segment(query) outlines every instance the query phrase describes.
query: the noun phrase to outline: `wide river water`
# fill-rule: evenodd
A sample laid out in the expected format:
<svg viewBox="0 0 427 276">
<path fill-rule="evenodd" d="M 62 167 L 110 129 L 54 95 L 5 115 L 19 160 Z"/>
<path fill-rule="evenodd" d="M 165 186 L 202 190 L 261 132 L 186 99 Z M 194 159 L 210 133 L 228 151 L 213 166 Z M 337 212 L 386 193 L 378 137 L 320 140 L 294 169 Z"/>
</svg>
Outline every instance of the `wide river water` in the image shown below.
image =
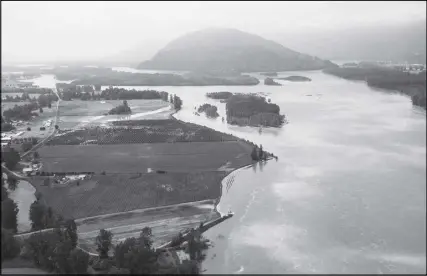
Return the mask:
<svg viewBox="0 0 427 276">
<path fill-rule="evenodd" d="M 266 86 L 262 84 L 255 86 L 159 87 L 132 87 L 136 89 L 150 88 L 178 94 L 183 99 L 183 108 L 174 116 L 179 119 L 203 125 L 253 141 L 278 156 L 279 160 L 236 171 L 223 180 L 223 192 L 218 209 L 223 213 L 234 211 L 234 216 L 204 234 L 215 244 L 209 251 L 203 265 L 206 273 L 426 273 L 426 112 L 412 105 L 409 97 L 371 89 L 362 82 L 348 81 L 316 71 L 308 72 L 288 72 L 280 75 L 303 75 L 311 78 L 312 82 L 282 82 L 284 86 Z M 225 116 L 225 104 L 205 98 L 205 93 L 218 91 L 243 92 L 263 92 L 274 103 L 279 105 L 290 123 L 279 129 L 264 129 L 260 135 L 257 128 L 231 126 L 221 122 L 221 117 L 215 120 L 194 115 L 194 107 L 207 102 L 217 105 L 221 116 Z"/>
</svg>

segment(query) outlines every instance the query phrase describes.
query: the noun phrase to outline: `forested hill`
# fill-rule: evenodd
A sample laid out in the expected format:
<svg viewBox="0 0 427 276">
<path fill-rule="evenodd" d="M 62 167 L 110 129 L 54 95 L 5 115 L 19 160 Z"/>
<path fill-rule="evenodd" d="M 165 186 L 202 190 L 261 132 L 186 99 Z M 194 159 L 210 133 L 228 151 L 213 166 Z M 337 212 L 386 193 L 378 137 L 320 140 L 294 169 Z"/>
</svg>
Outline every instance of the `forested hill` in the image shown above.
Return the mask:
<svg viewBox="0 0 427 276">
<path fill-rule="evenodd" d="M 143 62 L 137 67 L 141 69 L 176 70 L 194 71 L 241 72 L 275 71 L 300 70 L 314 70 L 334 66 L 331 62 L 297 52 L 287 48 L 278 43 L 268 40 L 256 35 L 247 33 L 234 29 L 211 28 L 190 33 L 170 42 L 154 56 L 151 60 Z"/>
</svg>

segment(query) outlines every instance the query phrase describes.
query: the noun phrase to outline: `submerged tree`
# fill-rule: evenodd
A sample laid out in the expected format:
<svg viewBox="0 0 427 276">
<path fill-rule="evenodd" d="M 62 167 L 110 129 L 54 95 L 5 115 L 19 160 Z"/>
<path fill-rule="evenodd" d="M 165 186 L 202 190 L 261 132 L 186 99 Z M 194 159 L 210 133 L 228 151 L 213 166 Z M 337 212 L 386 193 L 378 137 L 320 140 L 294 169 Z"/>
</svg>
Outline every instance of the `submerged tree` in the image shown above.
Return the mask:
<svg viewBox="0 0 427 276">
<path fill-rule="evenodd" d="M 259 156 L 257 151 L 257 147 L 255 145 L 252 150 L 251 155 L 252 160 L 257 161 L 259 160 Z"/>
</svg>

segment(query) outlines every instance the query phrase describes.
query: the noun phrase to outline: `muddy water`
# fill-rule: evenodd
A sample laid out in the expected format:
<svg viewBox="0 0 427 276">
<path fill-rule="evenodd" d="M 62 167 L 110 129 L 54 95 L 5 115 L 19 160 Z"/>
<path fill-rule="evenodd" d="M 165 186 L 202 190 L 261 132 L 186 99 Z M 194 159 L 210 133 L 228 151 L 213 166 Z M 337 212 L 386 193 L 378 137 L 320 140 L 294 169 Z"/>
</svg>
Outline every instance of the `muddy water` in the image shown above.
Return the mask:
<svg viewBox="0 0 427 276">
<path fill-rule="evenodd" d="M 183 109 L 175 115 L 178 119 L 200 124 L 262 144 L 265 149 L 279 156 L 279 160 L 234 172 L 223 181 L 223 194 L 218 208 L 222 212 L 233 211 L 236 216 L 207 231 L 206 236 L 216 244 L 209 252 L 203 266 L 207 273 L 426 273 L 426 112 L 412 105 L 407 96 L 373 90 L 360 82 L 352 82 L 314 71 L 310 72 L 290 72 L 279 76 L 300 75 L 310 77 L 313 82 L 299 83 L 281 81 L 282 87 L 273 87 L 261 85 L 246 87 L 239 86 L 181 87 L 155 87 L 179 95 L 183 101 Z M 205 93 L 217 91 L 246 92 L 263 92 L 286 114 L 289 124 L 279 129 L 266 129 L 260 134 L 256 128 L 230 126 L 221 122 L 221 117 L 215 120 L 193 114 L 195 107 L 206 102 L 217 105 L 221 116 L 225 116 L 225 104 L 205 98 Z M 146 89 L 150 87 L 131 87 L 137 89 Z"/>
<path fill-rule="evenodd" d="M 209 252 L 203 266 L 207 273 L 418 273 L 426 271 L 426 112 L 412 105 L 407 96 L 372 90 L 363 83 L 344 80 L 318 72 L 290 72 L 281 76 L 300 75 L 311 77 L 312 83 L 281 82 L 284 86 L 274 87 L 260 85 L 248 87 L 156 87 L 158 89 L 178 94 L 184 102 L 183 109 L 175 116 L 179 119 L 203 125 L 251 140 L 279 156 L 279 161 L 270 161 L 265 164 L 235 172 L 223 181 L 223 193 L 219 207 L 221 212 L 234 211 L 234 217 L 209 230 L 205 235 L 216 244 Z M 225 104 L 205 98 L 205 93 L 217 91 L 246 92 L 262 92 L 282 109 L 290 123 L 279 129 L 264 129 L 261 135 L 256 128 L 230 126 L 221 122 L 221 117 L 215 120 L 193 114 L 195 106 L 208 102 L 217 105 L 221 116 L 225 116 Z"/>
<path fill-rule="evenodd" d="M 31 222 L 29 218 L 29 213 L 31 204 L 36 200 L 35 195 L 35 189 L 28 181 L 19 180 L 17 187 L 14 191 L 9 191 L 9 196 L 18 206 L 19 210 L 17 218 L 18 222 L 18 233 L 31 230 Z"/>
</svg>

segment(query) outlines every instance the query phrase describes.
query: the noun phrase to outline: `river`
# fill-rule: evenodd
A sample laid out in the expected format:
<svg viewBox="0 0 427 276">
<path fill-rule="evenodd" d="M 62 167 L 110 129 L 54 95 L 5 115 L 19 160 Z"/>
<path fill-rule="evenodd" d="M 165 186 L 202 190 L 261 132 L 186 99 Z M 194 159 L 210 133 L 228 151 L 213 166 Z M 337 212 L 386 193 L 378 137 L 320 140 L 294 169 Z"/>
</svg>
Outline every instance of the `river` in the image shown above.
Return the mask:
<svg viewBox="0 0 427 276">
<path fill-rule="evenodd" d="M 204 233 L 214 244 L 207 254 L 203 267 L 206 273 L 426 273 L 426 114 L 424 110 L 412 106 L 410 99 L 404 95 L 387 93 L 370 88 L 363 83 L 345 80 L 316 71 L 308 72 L 289 72 L 280 76 L 299 75 L 310 77 L 313 82 L 281 82 L 284 86 L 258 86 L 160 87 L 154 88 L 179 95 L 183 101 L 183 109 L 174 116 L 182 120 L 203 125 L 244 138 L 263 145 L 264 149 L 278 156 L 279 160 L 236 171 L 223 180 L 223 192 L 218 209 L 224 213 L 231 209 L 236 215 Z M 221 116 L 225 116 L 225 104 L 205 98 L 205 93 L 217 91 L 244 92 L 264 92 L 271 101 L 279 105 L 290 123 L 279 129 L 264 129 L 260 135 L 257 128 L 231 126 L 221 122 L 221 117 L 215 120 L 193 115 L 194 107 L 207 102 L 217 105 Z M 137 89 L 145 89 L 150 87 L 131 87 Z"/>
</svg>

